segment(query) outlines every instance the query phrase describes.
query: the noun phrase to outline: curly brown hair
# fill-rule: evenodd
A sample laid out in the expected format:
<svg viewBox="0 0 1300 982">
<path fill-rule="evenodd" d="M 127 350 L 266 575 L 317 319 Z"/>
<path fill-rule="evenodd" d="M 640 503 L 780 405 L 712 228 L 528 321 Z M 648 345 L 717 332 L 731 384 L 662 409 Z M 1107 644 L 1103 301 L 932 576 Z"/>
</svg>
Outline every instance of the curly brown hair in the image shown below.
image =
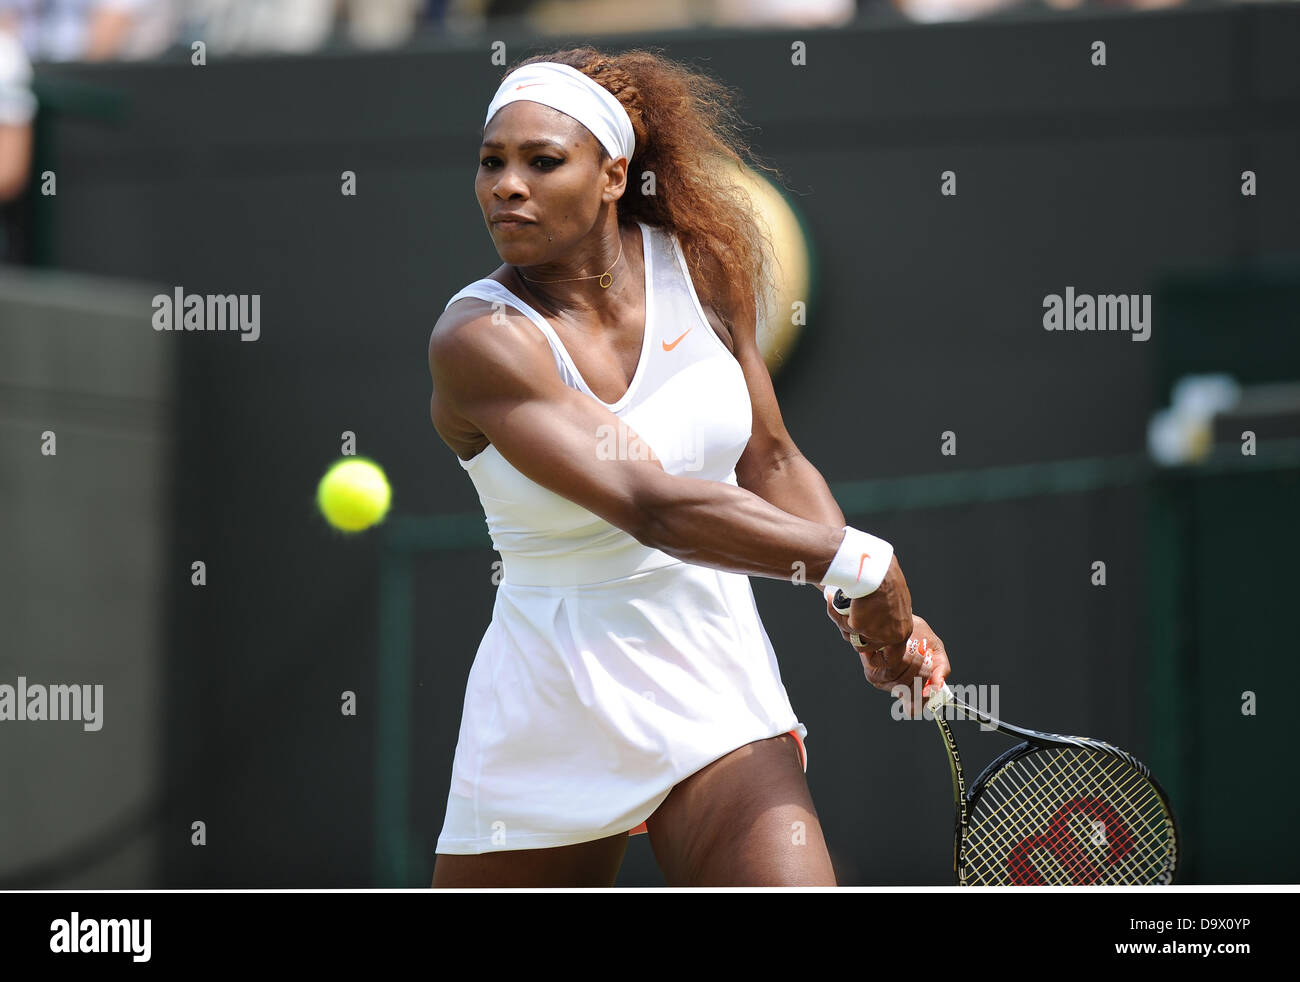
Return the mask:
<svg viewBox="0 0 1300 982">
<path fill-rule="evenodd" d="M 711 304 L 726 323 L 763 322 L 767 310 L 754 308 L 756 299 L 763 306 L 773 286 L 772 269 L 773 250 L 769 231 L 760 226 L 752 196 L 732 176 L 736 167 L 747 166 L 781 177 L 776 169 L 756 159 L 740 135 L 742 122 L 736 110 L 734 91 L 719 81 L 661 55 L 662 49 L 638 48 L 612 56 L 588 46 L 529 56 L 507 70 L 506 75 L 524 65 L 545 61 L 563 64 L 582 72 L 615 96 L 630 116 L 636 145 L 628 166 L 628 189 L 617 205 L 620 225 L 637 221 L 675 233 L 702 302 Z M 654 174 L 655 194 L 637 193 L 639 175 Z M 601 161 L 610 157 L 601 146 Z"/>
</svg>

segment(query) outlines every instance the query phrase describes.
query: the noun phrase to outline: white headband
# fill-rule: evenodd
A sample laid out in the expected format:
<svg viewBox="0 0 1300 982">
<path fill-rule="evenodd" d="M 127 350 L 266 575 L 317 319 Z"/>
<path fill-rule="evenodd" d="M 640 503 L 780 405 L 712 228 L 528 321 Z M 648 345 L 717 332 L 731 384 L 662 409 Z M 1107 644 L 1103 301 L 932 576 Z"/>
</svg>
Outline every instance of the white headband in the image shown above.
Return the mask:
<svg viewBox="0 0 1300 982">
<path fill-rule="evenodd" d="M 585 126 L 604 147 L 612 159 L 624 157 L 631 161 L 635 145 L 634 131 L 628 113 L 610 92 L 583 73 L 569 66 L 551 62 L 539 62 L 523 66 L 504 78 L 489 106 L 484 124 L 484 130 L 498 110 L 512 102 L 526 100 L 549 106 L 572 117 Z"/>
</svg>

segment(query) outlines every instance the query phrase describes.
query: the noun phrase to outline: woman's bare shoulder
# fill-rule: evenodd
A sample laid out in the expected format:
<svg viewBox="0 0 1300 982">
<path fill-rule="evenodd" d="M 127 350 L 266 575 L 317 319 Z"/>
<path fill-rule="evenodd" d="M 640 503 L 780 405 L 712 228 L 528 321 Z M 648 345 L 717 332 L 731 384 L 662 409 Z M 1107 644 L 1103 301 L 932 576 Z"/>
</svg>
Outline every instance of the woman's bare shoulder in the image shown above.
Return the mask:
<svg viewBox="0 0 1300 982">
<path fill-rule="evenodd" d="M 441 438 L 463 459 L 471 459 L 488 441 L 469 419 L 476 418 L 476 407 L 509 399 L 512 392 L 525 399 L 533 396 L 538 380 L 555 371 L 547 341 L 525 316 L 511 309 L 503 309 L 499 303 L 470 296 L 450 304 L 439 317 L 429 336 L 428 366 L 433 386 L 430 415 Z"/>
<path fill-rule="evenodd" d="M 449 305 L 441 314 L 431 330 L 428 347 L 429 372 L 449 391 L 458 391 L 479 381 L 502 382 L 521 374 L 531 374 L 553 364 L 548 341 L 527 316 L 510 306 L 476 297 L 465 297 Z"/>
<path fill-rule="evenodd" d="M 451 347 L 456 348 L 479 341 L 485 340 L 490 328 L 509 321 L 516 316 L 523 316 L 512 308 L 504 307 L 497 301 L 474 296 L 464 296 L 449 304 L 439 316 L 431 331 L 429 346 L 430 359 L 434 357 L 436 350 Z M 504 285 L 503 265 L 486 277 Z"/>
</svg>

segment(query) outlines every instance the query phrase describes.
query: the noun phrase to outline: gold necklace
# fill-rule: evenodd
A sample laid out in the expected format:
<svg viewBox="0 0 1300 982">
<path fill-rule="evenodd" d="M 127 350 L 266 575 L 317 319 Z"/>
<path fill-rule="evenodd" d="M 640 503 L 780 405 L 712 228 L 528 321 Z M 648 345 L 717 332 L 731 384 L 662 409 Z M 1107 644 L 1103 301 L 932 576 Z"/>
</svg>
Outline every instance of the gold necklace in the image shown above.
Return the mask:
<svg viewBox="0 0 1300 982">
<path fill-rule="evenodd" d="M 562 282 L 594 278 L 598 276 L 601 288 L 606 290 L 612 283 L 612 276 L 610 272 L 618 262 L 621 257 L 622 251 L 621 233 L 620 235 L 620 249 L 619 254 L 615 261 L 608 270 L 601 274 L 594 275 L 543 281 L 529 278 L 525 276 L 516 267 L 516 271 L 520 277 L 529 282 L 540 283 L 547 283 Z"/>
</svg>

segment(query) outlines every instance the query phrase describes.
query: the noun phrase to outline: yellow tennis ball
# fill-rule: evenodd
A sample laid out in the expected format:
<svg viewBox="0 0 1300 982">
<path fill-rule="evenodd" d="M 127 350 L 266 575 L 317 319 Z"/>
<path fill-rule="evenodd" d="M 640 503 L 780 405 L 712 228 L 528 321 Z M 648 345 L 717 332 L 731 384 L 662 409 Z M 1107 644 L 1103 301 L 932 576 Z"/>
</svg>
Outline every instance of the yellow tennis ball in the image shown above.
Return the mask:
<svg viewBox="0 0 1300 982">
<path fill-rule="evenodd" d="M 343 531 L 354 532 L 366 529 L 383 519 L 391 503 L 391 489 L 383 470 L 375 463 L 365 458 L 347 457 L 333 464 L 320 481 L 317 492 L 317 502 L 321 512 L 330 524 Z"/>
</svg>

